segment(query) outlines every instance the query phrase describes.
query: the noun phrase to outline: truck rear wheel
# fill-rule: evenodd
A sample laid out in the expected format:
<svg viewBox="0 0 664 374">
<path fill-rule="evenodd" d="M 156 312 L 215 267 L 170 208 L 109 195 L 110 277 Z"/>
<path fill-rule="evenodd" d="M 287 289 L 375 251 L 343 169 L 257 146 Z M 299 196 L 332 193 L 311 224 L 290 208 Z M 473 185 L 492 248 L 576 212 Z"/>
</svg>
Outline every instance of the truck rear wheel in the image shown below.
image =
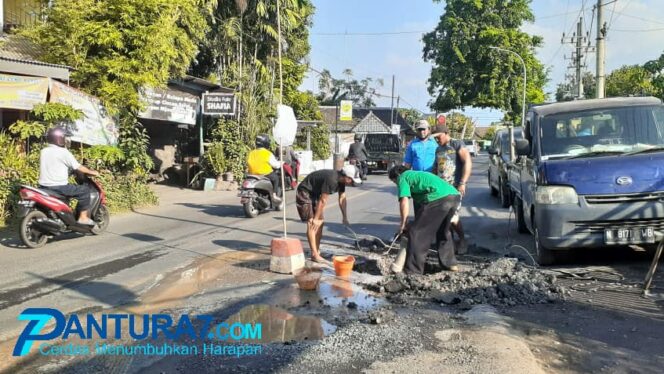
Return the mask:
<svg viewBox="0 0 664 374">
<path fill-rule="evenodd" d="M 502 207 L 507 208 L 510 206 L 511 202 L 510 195 L 510 191 L 508 187 L 501 177 L 499 180 L 499 193 L 501 204 Z"/>
</svg>

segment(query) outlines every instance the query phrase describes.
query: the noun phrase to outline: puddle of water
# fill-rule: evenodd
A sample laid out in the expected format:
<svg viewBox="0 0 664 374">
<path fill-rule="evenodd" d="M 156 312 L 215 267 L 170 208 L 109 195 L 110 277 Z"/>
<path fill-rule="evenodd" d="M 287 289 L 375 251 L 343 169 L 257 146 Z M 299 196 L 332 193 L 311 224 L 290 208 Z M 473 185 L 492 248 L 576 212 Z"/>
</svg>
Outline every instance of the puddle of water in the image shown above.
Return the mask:
<svg viewBox="0 0 664 374">
<path fill-rule="evenodd" d="M 270 303 L 276 305 L 286 308 L 301 307 L 320 308 L 328 306 L 334 308 L 347 307 L 348 304 L 352 302 L 356 305 L 358 310 L 366 311 L 379 306 L 383 303 L 383 300 L 370 295 L 354 282 L 354 278 L 346 279 L 335 277 L 333 271 L 329 273 L 326 269 L 316 291 L 308 291 L 300 290 L 295 282 L 291 286 L 282 288 L 275 291 L 270 298 Z"/>
<path fill-rule="evenodd" d="M 336 331 L 337 327 L 319 318 L 311 316 L 298 316 L 276 307 L 264 304 L 256 304 L 244 307 L 237 313 L 229 317 L 226 321 L 229 325 L 237 322 L 244 323 L 260 323 L 262 327 L 262 339 L 257 343 L 283 342 L 292 341 L 318 340 Z"/>
</svg>

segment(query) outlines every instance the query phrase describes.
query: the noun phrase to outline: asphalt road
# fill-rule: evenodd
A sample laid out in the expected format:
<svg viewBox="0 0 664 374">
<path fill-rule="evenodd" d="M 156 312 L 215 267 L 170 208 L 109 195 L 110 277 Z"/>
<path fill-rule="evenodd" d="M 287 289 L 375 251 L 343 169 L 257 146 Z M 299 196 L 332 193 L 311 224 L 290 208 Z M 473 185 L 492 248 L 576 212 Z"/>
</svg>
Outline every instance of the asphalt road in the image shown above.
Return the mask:
<svg viewBox="0 0 664 374">
<path fill-rule="evenodd" d="M 253 219 L 245 219 L 238 199 L 233 192 L 204 192 L 157 187 L 162 197 L 160 206 L 113 217 L 108 231 L 100 236 L 71 236 L 51 241 L 42 249 L 25 249 L 14 238 L 1 238 L 0 244 L 0 370 L 13 369 L 26 372 L 68 364 L 58 359 L 11 359 L 11 350 L 25 323 L 15 319 L 27 307 L 55 307 L 66 313 L 122 310 L 132 312 L 182 311 L 230 315 L 251 304 L 277 305 L 286 309 L 310 301 L 293 292 L 291 277 L 268 272 L 270 239 L 283 235 L 281 213 L 270 212 Z M 572 273 L 578 268 L 584 268 L 582 280 L 560 278 L 576 288 L 569 303 L 554 307 L 518 307 L 502 312 L 514 318 L 514 327 L 525 333 L 531 349 L 541 352 L 538 358 L 544 366 L 565 372 L 594 371 L 605 368 L 638 369 L 649 371 L 649 357 L 663 357 L 664 316 L 662 304 L 641 298 L 636 288 L 630 286 L 641 281 L 649 263 L 647 254 L 609 250 L 580 253 L 560 268 Z M 487 157 L 480 155 L 474 159 L 473 173 L 462 208 L 462 220 L 471 244 L 470 254 L 480 256 L 488 251 L 530 259 L 526 251 L 532 250 L 532 237 L 517 233 L 509 210 L 500 207 L 498 199 L 490 196 L 486 180 Z M 372 175 L 361 188 L 348 188 L 350 221 L 356 233 L 388 238 L 395 232 L 398 222 L 398 209 L 394 187 L 384 174 Z M 325 248 L 353 245 L 353 238 L 340 223 L 341 216 L 334 196 L 326 211 Z M 301 239 L 306 252 L 305 225 L 298 220 L 294 204 L 287 206 L 288 235 Z M 139 371 L 150 366 L 150 362 L 123 362 L 119 371 Z M 332 307 L 325 318 L 338 313 L 334 293 L 340 286 L 332 285 L 328 303 Z M 354 300 L 361 304 L 369 296 L 353 288 Z M 664 279 L 659 275 L 654 286 L 664 287 Z M 640 365 L 628 366 L 628 354 Z M 621 283 L 606 274 L 620 274 Z M 594 362 L 587 357 L 600 357 Z M 579 362 L 569 362 L 569 356 Z M 293 192 L 288 193 L 292 203 Z"/>
</svg>

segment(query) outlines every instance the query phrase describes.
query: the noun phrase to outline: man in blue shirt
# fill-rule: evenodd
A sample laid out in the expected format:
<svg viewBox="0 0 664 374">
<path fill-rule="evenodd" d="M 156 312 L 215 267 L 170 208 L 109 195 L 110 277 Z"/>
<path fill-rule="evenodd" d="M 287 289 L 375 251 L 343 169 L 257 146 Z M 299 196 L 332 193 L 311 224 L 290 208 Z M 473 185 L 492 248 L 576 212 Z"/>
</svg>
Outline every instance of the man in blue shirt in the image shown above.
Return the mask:
<svg viewBox="0 0 664 374">
<path fill-rule="evenodd" d="M 438 146 L 435 140 L 430 138 L 430 124 L 425 120 L 419 120 L 415 126 L 417 138 L 412 141 L 407 147 L 404 158 L 404 166 L 416 171 L 423 171 L 432 172 L 435 161 L 436 150 Z"/>
</svg>

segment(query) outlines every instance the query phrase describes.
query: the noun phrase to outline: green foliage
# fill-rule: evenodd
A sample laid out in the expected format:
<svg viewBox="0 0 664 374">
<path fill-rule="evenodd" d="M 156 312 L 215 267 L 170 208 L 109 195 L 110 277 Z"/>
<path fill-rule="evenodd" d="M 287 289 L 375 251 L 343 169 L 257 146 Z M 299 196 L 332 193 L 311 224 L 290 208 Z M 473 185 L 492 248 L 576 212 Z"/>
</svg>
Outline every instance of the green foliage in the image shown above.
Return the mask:
<svg viewBox="0 0 664 374">
<path fill-rule="evenodd" d="M 141 107 L 138 92 L 143 86 L 162 86 L 169 78 L 184 75 L 197 51 L 197 43 L 203 39 L 207 30 L 206 15 L 210 13 L 216 0 L 55 0 L 45 12 L 45 22 L 36 24 L 33 28 L 23 30 L 23 34 L 39 46 L 44 53 L 41 57 L 44 61 L 72 66 L 72 82 L 85 91 L 101 98 L 111 111 L 127 108 L 134 113 Z"/>
<path fill-rule="evenodd" d="M 202 162 L 203 169 L 208 175 L 217 177 L 227 171 L 227 167 L 226 160 L 224 152 L 224 147 L 223 143 L 219 141 L 215 141 L 207 148 L 205 153 L 203 156 L 203 164 Z"/>
<path fill-rule="evenodd" d="M 241 179 L 244 177 L 246 165 L 246 157 L 250 148 L 243 138 L 239 124 L 234 120 L 221 119 L 213 131 L 213 136 L 222 146 L 225 164 L 225 171 L 231 171 L 236 179 Z"/>
<path fill-rule="evenodd" d="M 630 66 L 624 66 L 611 72 L 606 78 L 606 97 L 610 97 L 652 95 L 657 92 L 651 81 L 651 75 L 644 67 L 637 65 Z"/>
<path fill-rule="evenodd" d="M 43 137 L 46 131 L 46 126 L 40 122 L 34 121 L 23 121 L 19 120 L 13 124 L 9 128 L 9 132 L 16 136 L 21 140 L 25 141 L 32 137 Z"/>
<path fill-rule="evenodd" d="M 82 152 L 82 159 L 84 164 L 96 170 L 108 170 L 116 173 L 120 171 L 125 160 L 125 154 L 121 149 L 115 146 L 103 145 L 98 145 L 87 148 L 84 148 Z"/>
<path fill-rule="evenodd" d="M 489 140 L 489 141 L 493 140 L 494 135 L 495 137 L 496 127 L 494 126 L 490 126 L 482 138 L 484 140 Z"/>
<path fill-rule="evenodd" d="M 373 79 L 368 77 L 360 80 L 353 79 L 353 74 L 350 69 L 346 69 L 343 73 L 347 76 L 343 79 L 334 79 L 329 71 L 326 69 L 322 71 L 319 83 L 320 94 L 317 97 L 321 105 L 326 105 L 331 106 L 339 104 L 341 100 L 351 100 L 356 105 L 362 107 L 371 107 L 375 106 L 374 98 L 378 95 L 378 91 L 384 84 L 382 79 Z"/>
<path fill-rule="evenodd" d="M 556 91 L 555 97 L 556 101 L 560 102 L 565 101 L 570 101 L 574 99 L 576 91 L 576 87 L 572 83 L 566 82 L 558 85 Z M 587 71 L 582 74 L 582 80 L 584 88 L 584 98 L 590 99 L 592 98 L 596 98 L 596 81 L 594 75 Z"/>
<path fill-rule="evenodd" d="M 404 119 L 405 119 L 407 123 L 411 125 L 413 124 L 421 118 L 422 118 L 422 115 L 418 110 L 410 108 L 406 109 L 407 108 L 403 108 L 398 110 L 400 111 L 399 112 Z"/>
<path fill-rule="evenodd" d="M 652 60 L 644 64 L 644 68 L 650 73 L 654 92 L 653 94 L 661 99 L 664 99 L 664 53 L 657 59 Z"/>
<path fill-rule="evenodd" d="M 107 198 L 107 203 L 111 212 L 119 212 L 128 211 L 136 208 L 155 205 L 158 204 L 158 198 L 152 189 L 148 186 L 145 174 L 130 173 L 126 174 L 116 174 L 104 172 L 98 177 L 104 188 Z"/>
<path fill-rule="evenodd" d="M 446 124 L 449 128 L 451 137 L 457 139 L 469 138 L 473 136 L 475 125 L 474 121 L 469 117 L 459 112 L 453 112 L 446 115 Z"/>
<path fill-rule="evenodd" d="M 16 211 L 16 203 L 18 200 L 18 189 L 21 184 L 36 184 L 38 176 L 39 156 L 40 147 L 33 147 L 29 154 L 24 154 L 21 142 L 14 139 L 8 134 L 4 132 L 0 132 L 0 161 L 0 226 L 5 225 L 12 212 Z"/>
<path fill-rule="evenodd" d="M 84 114 L 81 110 L 75 109 L 70 105 L 59 103 L 46 103 L 42 104 L 38 104 L 34 106 L 31 112 L 31 116 L 32 116 L 39 121 L 45 124 L 47 128 L 60 124 L 68 124 L 80 119 L 83 118 Z"/>
<path fill-rule="evenodd" d="M 140 174 L 144 173 L 153 168 L 154 164 L 152 159 L 147 153 L 149 142 L 149 137 L 146 130 L 143 127 L 133 116 L 126 115 L 121 117 L 120 126 L 120 142 L 119 146 L 124 154 L 124 165 L 127 169 Z"/>
<path fill-rule="evenodd" d="M 327 159 L 331 154 L 329 138 L 330 134 L 329 127 L 322 122 L 322 114 L 320 112 L 316 98 L 311 92 L 299 92 L 295 91 L 286 97 L 285 103 L 293 108 L 296 118 L 307 121 L 321 121 L 320 123 L 310 129 L 311 135 L 311 148 L 314 160 Z M 296 136 L 295 147 L 299 149 L 306 149 L 307 141 L 307 130 L 300 130 Z"/>
<path fill-rule="evenodd" d="M 534 49 L 542 44 L 542 37 L 528 35 L 520 30 L 525 21 L 535 21 L 530 6 L 531 0 L 515 0 L 507 2 L 502 0 L 448 0 L 440 22 L 432 32 L 424 34 L 424 60 L 433 64 L 429 82 L 429 92 L 434 98 L 431 107 L 439 112 L 466 106 L 497 108 L 505 110 L 510 118 L 516 118 L 521 112 L 523 86 L 522 65 L 517 57 L 509 53 L 490 49 L 489 46 L 495 46 L 512 51 L 520 55 L 525 61 L 527 73 L 527 102 L 538 103 L 545 100 L 543 88 L 547 81 L 545 69 L 535 56 Z"/>
</svg>

